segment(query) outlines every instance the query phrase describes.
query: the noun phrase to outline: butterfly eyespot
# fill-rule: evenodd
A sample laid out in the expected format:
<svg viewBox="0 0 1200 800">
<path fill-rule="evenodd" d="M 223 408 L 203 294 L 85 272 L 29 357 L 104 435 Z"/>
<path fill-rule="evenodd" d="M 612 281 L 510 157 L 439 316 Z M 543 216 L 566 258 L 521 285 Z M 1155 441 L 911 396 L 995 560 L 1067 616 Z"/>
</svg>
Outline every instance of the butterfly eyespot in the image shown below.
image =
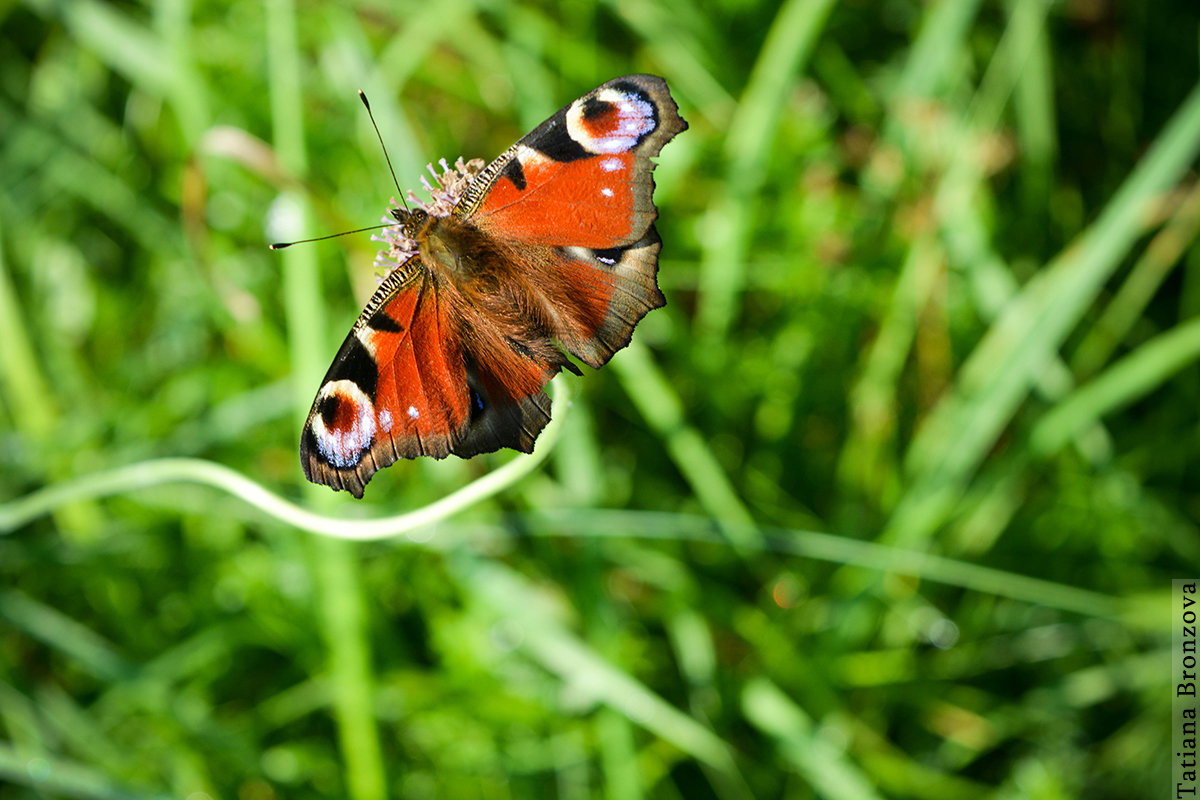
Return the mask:
<svg viewBox="0 0 1200 800">
<path fill-rule="evenodd" d="M 603 89 L 570 107 L 566 115 L 567 130 L 571 138 L 585 150 L 594 154 L 614 154 L 631 152 L 647 136 L 659 127 L 657 108 L 649 97 L 632 84 L 620 83 Z"/>
<path fill-rule="evenodd" d="M 347 468 L 356 465 L 375 437 L 376 427 L 373 403 L 355 382 L 347 380 L 329 381 L 321 390 L 310 424 L 318 453 L 326 463 L 338 468 Z"/>
</svg>

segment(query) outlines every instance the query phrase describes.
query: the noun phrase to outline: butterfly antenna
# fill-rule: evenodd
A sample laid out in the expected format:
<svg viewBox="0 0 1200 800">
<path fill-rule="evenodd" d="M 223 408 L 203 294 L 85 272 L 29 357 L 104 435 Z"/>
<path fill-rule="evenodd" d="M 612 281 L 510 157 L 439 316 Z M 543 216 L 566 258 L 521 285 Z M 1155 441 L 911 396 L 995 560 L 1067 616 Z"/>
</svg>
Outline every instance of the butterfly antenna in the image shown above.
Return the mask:
<svg viewBox="0 0 1200 800">
<path fill-rule="evenodd" d="M 360 99 L 367 111 L 370 120 L 375 131 L 391 173 L 399 197 L 406 210 L 408 209 L 407 203 L 403 193 L 399 186 L 393 166 L 379 130 L 374 118 L 367 98 L 364 92 L 360 89 L 358 93 Z"/>
<path fill-rule="evenodd" d="M 315 242 L 367 231 L 375 230 L 392 226 L 387 224 L 376 225 L 313 238 L 304 239 L 288 242 L 277 242 L 269 245 L 269 249 L 274 250 L 281 250 L 296 244 Z"/>
</svg>

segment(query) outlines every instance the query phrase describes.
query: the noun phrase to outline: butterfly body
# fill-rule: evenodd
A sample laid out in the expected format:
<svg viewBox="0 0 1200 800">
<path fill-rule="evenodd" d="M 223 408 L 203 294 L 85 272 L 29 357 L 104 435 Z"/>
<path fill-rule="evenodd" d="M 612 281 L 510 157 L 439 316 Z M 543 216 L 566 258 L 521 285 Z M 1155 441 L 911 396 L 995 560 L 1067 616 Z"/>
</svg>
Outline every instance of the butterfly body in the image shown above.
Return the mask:
<svg viewBox="0 0 1200 800">
<path fill-rule="evenodd" d="M 664 301 L 655 279 L 660 241 L 654 227 L 652 157 L 685 126 L 662 79 L 638 74 L 612 80 L 565 107 L 483 169 L 480 162 L 463 163 L 437 177 L 440 191 L 427 208 L 390 210 L 396 225 L 387 234 L 381 259 L 392 268 L 363 310 L 325 377 L 301 437 L 301 459 L 307 478 L 359 496 L 374 472 L 400 458 L 469 456 L 506 447 L 528 452 L 550 416 L 545 384 L 562 369 L 580 374 L 567 353 L 596 368 L 629 342 L 634 324 Z"/>
</svg>

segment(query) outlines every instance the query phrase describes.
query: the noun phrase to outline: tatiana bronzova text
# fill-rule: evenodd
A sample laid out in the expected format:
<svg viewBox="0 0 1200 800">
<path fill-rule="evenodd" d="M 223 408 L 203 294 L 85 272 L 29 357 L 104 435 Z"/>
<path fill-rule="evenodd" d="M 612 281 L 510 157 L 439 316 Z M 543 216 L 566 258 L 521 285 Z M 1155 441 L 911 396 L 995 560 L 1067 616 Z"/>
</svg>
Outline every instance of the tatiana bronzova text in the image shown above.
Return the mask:
<svg viewBox="0 0 1200 800">
<path fill-rule="evenodd" d="M 1200 600 L 1198 596 L 1199 579 L 1175 579 L 1172 588 L 1172 680 L 1173 690 L 1172 713 L 1172 798 L 1197 798 L 1198 783 L 1197 778 L 1197 687 L 1200 682 L 1198 678 L 1197 629 Z"/>
</svg>

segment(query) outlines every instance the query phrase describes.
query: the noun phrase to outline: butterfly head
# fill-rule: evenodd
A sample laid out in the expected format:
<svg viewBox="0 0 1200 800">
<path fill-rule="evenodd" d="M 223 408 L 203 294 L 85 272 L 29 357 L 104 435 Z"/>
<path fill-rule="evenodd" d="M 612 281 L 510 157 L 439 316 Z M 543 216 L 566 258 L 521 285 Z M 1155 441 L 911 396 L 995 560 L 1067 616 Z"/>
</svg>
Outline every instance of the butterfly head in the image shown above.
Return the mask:
<svg viewBox="0 0 1200 800">
<path fill-rule="evenodd" d="M 427 167 L 434 180 L 422 179 L 422 183 L 430 196 L 429 201 L 422 201 L 411 192 L 407 195 L 414 208 L 398 206 L 394 200 L 383 220 L 388 227 L 382 234 L 372 237 L 387 246 L 376 255 L 376 267 L 381 276 L 400 266 L 418 253 L 418 241 L 434 219 L 452 216 L 467 187 L 483 169 L 484 163 L 480 158 L 465 162 L 460 156 L 452 166 L 443 159 L 439 161 L 440 173 L 431 164 Z"/>
<path fill-rule="evenodd" d="M 417 240 L 417 234 L 425 227 L 429 218 L 428 212 L 421 208 L 411 209 L 394 207 L 389 210 L 391 215 L 399 226 L 399 233 L 408 240 Z"/>
</svg>

